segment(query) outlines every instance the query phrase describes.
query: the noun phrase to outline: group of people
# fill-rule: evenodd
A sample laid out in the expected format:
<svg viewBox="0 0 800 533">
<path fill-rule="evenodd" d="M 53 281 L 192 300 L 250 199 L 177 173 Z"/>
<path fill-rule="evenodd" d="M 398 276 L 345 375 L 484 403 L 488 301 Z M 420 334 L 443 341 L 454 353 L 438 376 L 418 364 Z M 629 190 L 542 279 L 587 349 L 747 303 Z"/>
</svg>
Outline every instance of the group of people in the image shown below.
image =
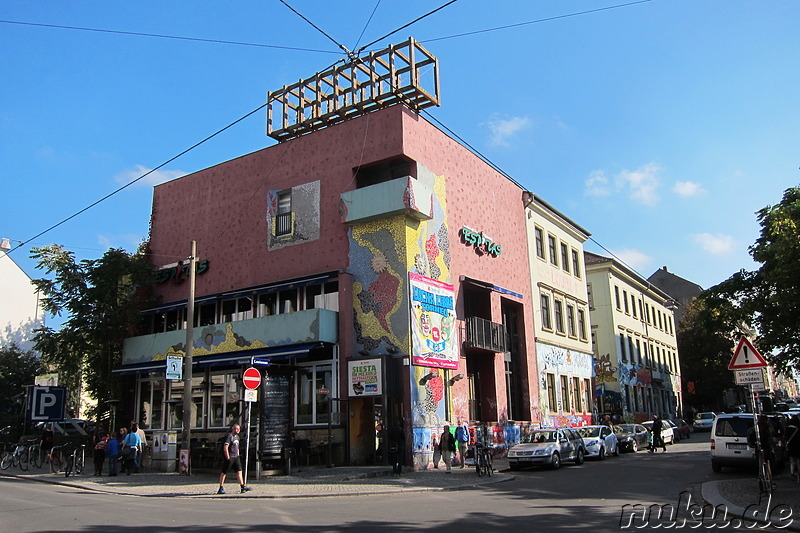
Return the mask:
<svg viewBox="0 0 800 533">
<path fill-rule="evenodd" d="M 440 460 L 444 462 L 446 469 L 446 473 L 450 473 L 454 458 L 463 469 L 465 465 L 466 455 L 470 440 L 469 426 L 465 420 L 458 419 L 456 428 L 454 434 L 451 429 L 448 423 L 443 426 L 443 431 L 437 439 L 434 435 L 433 442 L 433 468 L 438 469 Z"/>
<path fill-rule="evenodd" d="M 94 475 L 101 476 L 106 459 L 108 459 L 108 476 L 115 476 L 121 473 L 129 475 L 140 472 L 142 460 L 147 445 L 145 431 L 141 429 L 136 421 L 132 421 L 129 427 L 120 427 L 118 432 L 107 433 L 101 423 L 93 436 L 93 449 Z"/>
</svg>

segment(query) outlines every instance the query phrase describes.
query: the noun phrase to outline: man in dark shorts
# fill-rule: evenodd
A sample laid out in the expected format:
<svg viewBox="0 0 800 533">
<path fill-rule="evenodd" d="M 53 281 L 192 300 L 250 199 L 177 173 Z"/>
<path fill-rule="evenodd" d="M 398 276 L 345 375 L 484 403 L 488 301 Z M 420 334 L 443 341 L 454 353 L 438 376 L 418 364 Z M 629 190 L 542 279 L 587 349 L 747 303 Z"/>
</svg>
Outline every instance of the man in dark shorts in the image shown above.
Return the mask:
<svg viewBox="0 0 800 533">
<path fill-rule="evenodd" d="M 242 467 L 239 452 L 239 440 L 240 427 L 238 424 L 234 424 L 231 429 L 230 433 L 227 435 L 223 444 L 223 451 L 224 459 L 222 469 L 220 476 L 218 494 L 226 494 L 224 487 L 224 483 L 228 472 L 232 469 L 236 472 L 242 493 L 248 492 L 252 489 L 244 484 L 242 473 Z"/>
</svg>

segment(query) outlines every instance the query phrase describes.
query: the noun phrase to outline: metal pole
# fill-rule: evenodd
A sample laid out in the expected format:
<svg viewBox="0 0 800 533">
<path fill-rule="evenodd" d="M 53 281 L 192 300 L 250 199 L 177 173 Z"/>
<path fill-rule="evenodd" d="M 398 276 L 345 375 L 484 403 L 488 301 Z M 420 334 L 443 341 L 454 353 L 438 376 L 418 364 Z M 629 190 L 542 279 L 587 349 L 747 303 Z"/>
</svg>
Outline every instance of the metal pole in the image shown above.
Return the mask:
<svg viewBox="0 0 800 533">
<path fill-rule="evenodd" d="M 195 273 L 196 251 L 196 241 L 191 240 L 191 252 L 189 258 L 189 294 L 187 304 L 187 318 L 184 367 L 183 425 L 182 444 L 182 449 L 190 450 L 192 405 L 193 405 L 192 390 L 193 343 L 194 299 L 195 301 Z M 191 461 L 189 456 L 189 465 L 186 472 L 189 476 L 191 467 Z"/>
<path fill-rule="evenodd" d="M 245 462 L 243 476 L 243 480 L 246 485 L 247 482 L 247 478 L 249 458 L 250 440 L 250 419 L 252 402 L 248 401 L 247 404 L 246 437 L 245 456 Z"/>
<path fill-rule="evenodd" d="M 327 437 L 328 453 L 328 467 L 331 468 L 333 467 L 332 448 L 332 404 L 334 400 L 329 394 L 328 403 L 328 433 Z"/>
</svg>

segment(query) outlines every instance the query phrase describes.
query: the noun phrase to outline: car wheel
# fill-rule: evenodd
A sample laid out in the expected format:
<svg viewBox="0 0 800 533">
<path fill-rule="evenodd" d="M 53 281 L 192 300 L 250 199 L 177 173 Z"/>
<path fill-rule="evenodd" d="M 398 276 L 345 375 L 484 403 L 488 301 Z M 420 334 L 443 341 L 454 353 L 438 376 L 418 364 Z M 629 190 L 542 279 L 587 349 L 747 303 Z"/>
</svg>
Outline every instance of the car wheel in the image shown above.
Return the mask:
<svg viewBox="0 0 800 533">
<path fill-rule="evenodd" d="M 576 465 L 580 465 L 584 463 L 585 453 L 583 449 L 579 449 L 576 453 L 576 456 L 574 462 Z"/>
<path fill-rule="evenodd" d="M 635 440 L 631 442 L 630 448 L 631 452 L 636 453 L 638 450 L 638 444 Z"/>
<path fill-rule="evenodd" d="M 722 466 L 717 463 L 712 461 L 712 470 L 714 473 L 718 473 L 722 472 Z"/>
<path fill-rule="evenodd" d="M 550 466 L 552 470 L 557 470 L 561 465 L 561 461 L 560 456 L 558 452 L 554 452 L 554 453 L 551 459 L 551 464 Z"/>
<path fill-rule="evenodd" d="M 598 455 L 598 460 L 601 461 L 605 459 L 605 449 L 604 447 L 600 447 Z"/>
</svg>

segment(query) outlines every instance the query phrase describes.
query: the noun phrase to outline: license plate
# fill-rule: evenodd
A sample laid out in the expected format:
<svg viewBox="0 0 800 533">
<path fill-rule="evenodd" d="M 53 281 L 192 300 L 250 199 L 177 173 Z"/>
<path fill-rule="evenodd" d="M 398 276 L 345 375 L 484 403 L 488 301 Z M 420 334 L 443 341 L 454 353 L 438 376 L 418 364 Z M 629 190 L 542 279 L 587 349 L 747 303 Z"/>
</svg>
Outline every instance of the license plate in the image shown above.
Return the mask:
<svg viewBox="0 0 800 533">
<path fill-rule="evenodd" d="M 747 445 L 745 444 L 734 444 L 728 443 L 726 448 L 733 450 L 747 450 Z"/>
</svg>

